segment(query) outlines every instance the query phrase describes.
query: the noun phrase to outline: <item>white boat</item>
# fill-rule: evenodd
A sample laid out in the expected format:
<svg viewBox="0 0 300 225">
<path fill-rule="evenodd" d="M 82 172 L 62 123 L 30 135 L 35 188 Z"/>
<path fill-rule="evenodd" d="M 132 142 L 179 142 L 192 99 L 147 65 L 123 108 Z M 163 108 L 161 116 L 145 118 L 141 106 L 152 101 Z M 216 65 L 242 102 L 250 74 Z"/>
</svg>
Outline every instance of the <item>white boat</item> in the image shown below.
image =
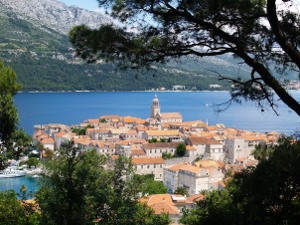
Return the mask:
<svg viewBox="0 0 300 225">
<path fill-rule="evenodd" d="M 26 171 L 22 170 L 18 170 L 14 168 L 9 168 L 11 167 L 7 168 L 4 170 L 0 170 L 0 179 L 3 178 L 11 178 L 24 176 L 26 175 Z"/>
</svg>

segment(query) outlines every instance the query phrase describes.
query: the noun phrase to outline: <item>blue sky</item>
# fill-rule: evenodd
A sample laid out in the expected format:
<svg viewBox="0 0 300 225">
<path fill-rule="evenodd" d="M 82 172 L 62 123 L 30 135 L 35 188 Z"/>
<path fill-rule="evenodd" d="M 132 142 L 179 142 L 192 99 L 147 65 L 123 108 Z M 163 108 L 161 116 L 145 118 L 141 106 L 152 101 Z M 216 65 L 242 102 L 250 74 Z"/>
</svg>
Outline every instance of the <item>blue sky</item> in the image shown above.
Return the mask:
<svg viewBox="0 0 300 225">
<path fill-rule="evenodd" d="M 99 10 L 98 4 L 97 0 L 58 0 L 62 2 L 63 2 L 67 5 L 69 6 L 74 5 L 75 5 L 81 8 L 87 9 L 92 11 L 96 11 L 97 9 Z"/>
</svg>

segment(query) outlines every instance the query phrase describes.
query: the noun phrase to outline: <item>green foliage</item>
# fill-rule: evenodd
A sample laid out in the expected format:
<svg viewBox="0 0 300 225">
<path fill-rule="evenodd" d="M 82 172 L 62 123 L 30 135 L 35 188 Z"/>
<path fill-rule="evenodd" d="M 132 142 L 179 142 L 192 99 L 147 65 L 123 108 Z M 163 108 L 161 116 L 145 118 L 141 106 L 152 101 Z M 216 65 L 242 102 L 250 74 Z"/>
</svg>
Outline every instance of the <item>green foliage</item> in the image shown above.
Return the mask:
<svg viewBox="0 0 300 225">
<path fill-rule="evenodd" d="M 29 168 L 34 167 L 36 168 L 37 167 L 39 163 L 39 159 L 38 159 L 35 157 L 29 157 L 28 161 L 25 163 L 27 164 Z"/>
<path fill-rule="evenodd" d="M 9 142 L 12 135 L 16 129 L 18 124 L 18 113 L 13 101 L 13 96 L 20 90 L 20 86 L 17 82 L 16 74 L 10 67 L 6 67 L 2 61 L 0 61 L 0 140 L 5 142 Z"/>
<path fill-rule="evenodd" d="M 149 143 L 157 143 L 157 139 L 155 138 L 153 138 L 149 140 Z"/>
<path fill-rule="evenodd" d="M 50 149 L 46 148 L 48 149 L 41 150 L 44 152 L 47 159 L 50 160 L 54 158 L 56 156 L 54 151 Z"/>
<path fill-rule="evenodd" d="M 163 152 L 162 155 L 162 157 L 164 160 L 171 159 L 174 157 L 172 153 L 167 153 Z"/>
<path fill-rule="evenodd" d="M 137 182 L 141 183 L 141 189 L 142 195 L 162 194 L 167 193 L 168 189 L 164 186 L 163 182 L 154 180 L 154 175 L 150 174 L 151 175 L 135 175 L 134 179 L 138 181 Z"/>
<path fill-rule="evenodd" d="M 12 136 L 12 141 L 14 144 L 13 155 L 14 153 L 14 158 L 18 160 L 21 155 L 21 154 L 25 153 L 26 150 L 32 145 L 33 141 L 31 137 L 22 129 L 16 129 Z"/>
<path fill-rule="evenodd" d="M 185 187 L 179 186 L 181 187 L 177 187 L 177 188 L 174 192 L 175 194 L 179 194 L 187 196 L 189 196 L 188 189 Z"/>
<path fill-rule="evenodd" d="M 69 224 L 76 225 L 91 225 L 100 222 L 107 225 L 128 224 L 156 224 L 152 221 L 158 221 L 158 224 L 169 224 L 168 217 L 157 218 L 151 209 L 137 201 L 139 191 L 141 184 L 134 178 L 133 167 L 129 159 L 121 157 L 115 161 L 114 169 L 106 169 L 106 157 L 98 155 L 95 150 L 88 150 L 84 152 L 79 152 L 71 142 L 63 144 L 59 155 L 53 160 L 48 160 L 45 166 L 48 172 L 41 180 L 40 188 L 36 196 L 42 212 L 41 216 L 42 218 L 41 223 L 44 225 Z"/>
<path fill-rule="evenodd" d="M 276 113 L 276 104 L 273 89 L 280 99 L 300 116 L 300 105 L 292 96 L 288 94 L 280 79 L 286 72 L 295 68 L 298 72 L 300 68 L 299 29 L 300 21 L 299 12 L 293 12 L 286 7 L 278 12 L 275 0 L 241 0 L 237 1 L 215 0 L 210 1 L 204 0 L 174 1 L 163 4 L 159 1 L 120 0 L 98 0 L 100 6 L 107 8 L 110 15 L 128 25 L 123 28 L 104 25 L 94 31 L 84 26 L 75 27 L 69 34 L 71 43 L 75 47 L 77 55 L 88 61 L 95 61 L 103 58 L 117 62 L 128 68 L 150 68 L 159 64 L 168 62 L 172 59 L 182 58 L 188 56 L 203 57 L 229 54 L 237 58 L 251 68 L 245 79 L 241 78 L 239 71 L 236 77 L 225 77 L 223 71 L 218 72 L 213 67 L 214 72 L 219 75 L 220 80 L 232 82 L 231 101 L 219 110 L 224 110 L 233 101 L 241 102 L 246 101 L 256 101 L 261 110 L 265 111 L 265 105 L 270 106 Z M 136 32 L 130 32 L 128 28 L 133 28 L 139 30 Z M 153 23 L 148 23 L 150 16 Z M 275 66 L 275 71 L 270 69 Z M 292 2 L 291 0 L 287 0 L 284 2 Z"/>
<path fill-rule="evenodd" d="M 4 169 L 7 165 L 6 161 L 8 156 L 13 154 L 10 152 L 13 151 L 13 142 L 12 137 L 16 131 L 18 123 L 18 116 L 17 109 L 14 104 L 13 97 L 17 92 L 20 88 L 20 86 L 15 79 L 17 79 L 16 74 L 10 67 L 6 67 L 2 61 L 0 61 L 0 142 L 1 140 L 0 147 L 0 169 Z"/>
<path fill-rule="evenodd" d="M 86 133 L 86 129 L 88 128 L 84 127 L 86 128 L 72 127 L 71 126 L 71 131 L 77 135 L 85 135 Z"/>
<path fill-rule="evenodd" d="M 73 147 L 73 143 L 64 143 L 60 151 L 60 155 L 54 160 L 47 161 L 46 168 L 49 173 L 41 179 L 40 188 L 36 196 L 42 212 L 42 224 L 62 224 L 70 224 L 77 225 L 91 224 L 91 220 L 89 223 L 86 217 L 89 215 L 91 208 L 89 208 L 85 198 L 89 198 L 90 189 L 95 187 L 95 183 L 98 178 L 101 177 L 104 159 L 97 155 L 94 150 L 81 154 L 77 156 L 77 149 Z"/>
<path fill-rule="evenodd" d="M 255 149 L 252 153 L 252 155 L 256 158 L 254 159 L 261 160 L 265 160 L 269 158 L 272 153 L 274 149 L 273 146 L 270 146 L 266 144 L 260 144 L 256 146 L 255 145 Z"/>
<path fill-rule="evenodd" d="M 107 123 L 107 120 L 103 118 L 100 120 L 100 123 Z"/>
<path fill-rule="evenodd" d="M 180 143 L 176 148 L 175 155 L 178 157 L 183 157 L 186 153 L 186 145 L 184 143 Z"/>
<path fill-rule="evenodd" d="M 37 225 L 38 219 L 38 213 L 34 212 L 32 208 L 24 202 L 21 205 L 21 203 L 17 198 L 17 194 L 13 191 L 3 191 L 5 192 L 0 192 L 0 212 L 1 210 L 0 217 L 1 225 L 9 225 L 13 224 L 24 225 Z"/>
<path fill-rule="evenodd" d="M 211 225 L 220 224 L 220 222 L 225 225 L 230 225 L 238 224 L 239 218 L 235 212 L 235 208 L 232 205 L 232 201 L 228 192 L 229 191 L 211 191 L 206 195 L 204 200 L 197 202 L 197 206 L 195 210 L 185 212 L 180 222 L 184 224 L 195 225 Z"/>
</svg>

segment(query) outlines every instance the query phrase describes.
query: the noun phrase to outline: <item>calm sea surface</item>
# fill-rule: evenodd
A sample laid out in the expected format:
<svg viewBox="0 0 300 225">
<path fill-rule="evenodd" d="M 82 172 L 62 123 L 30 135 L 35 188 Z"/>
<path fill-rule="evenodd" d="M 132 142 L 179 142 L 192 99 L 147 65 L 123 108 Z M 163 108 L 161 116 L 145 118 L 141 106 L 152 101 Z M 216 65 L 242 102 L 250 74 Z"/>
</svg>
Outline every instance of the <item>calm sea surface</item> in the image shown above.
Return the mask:
<svg viewBox="0 0 300 225">
<path fill-rule="evenodd" d="M 34 178 L 29 176 L 22 176 L 24 177 L 12 178 L 4 178 L 0 179 L 0 191 L 11 190 L 13 190 L 17 192 L 18 193 L 20 193 L 20 189 L 22 185 L 25 185 L 27 188 L 27 193 L 34 192 L 38 189 L 37 184 L 38 178 Z"/>
<path fill-rule="evenodd" d="M 279 101 L 279 116 L 276 116 L 272 110 L 266 110 L 263 114 L 253 103 L 233 104 L 229 109 L 216 115 L 213 105 L 225 102 L 229 99 L 229 92 L 122 92 L 87 92 L 77 93 L 20 93 L 15 96 L 15 103 L 19 111 L 20 123 L 20 127 L 25 129 L 29 134 L 33 134 L 33 126 L 37 124 L 60 123 L 71 125 L 78 124 L 87 119 L 92 118 L 96 118 L 103 115 L 110 115 L 115 114 L 123 116 L 129 115 L 146 119 L 150 116 L 150 107 L 154 96 L 156 93 L 159 99 L 162 112 L 181 112 L 184 121 L 198 120 L 207 121 L 211 125 L 218 123 L 222 123 L 227 127 L 263 132 L 270 131 L 278 131 L 284 133 L 291 134 L 300 128 L 300 118 Z M 36 187 L 34 178 L 22 177 L 23 178 L 4 179 L 0 179 L 0 190 L 13 189 L 18 191 L 23 183 L 31 190 Z M 295 98 L 300 102 L 300 92 L 291 92 Z"/>
<path fill-rule="evenodd" d="M 229 92 L 161 92 L 157 93 L 151 92 L 89 92 L 77 93 L 20 93 L 15 96 L 15 103 L 18 107 L 20 120 L 20 127 L 24 128 L 31 135 L 33 131 L 33 125 L 38 124 L 57 123 L 61 123 L 69 125 L 79 124 L 86 119 L 92 118 L 96 118 L 102 115 L 115 114 L 123 116 L 129 115 L 142 118 L 148 118 L 150 115 L 150 107 L 154 96 L 156 93 L 159 99 L 162 112 L 181 112 L 184 121 L 198 120 L 207 121 L 210 125 L 221 123 L 228 127 L 264 132 L 269 131 L 277 131 L 285 133 L 291 133 L 300 127 L 300 119 L 296 114 L 292 112 L 282 103 L 278 102 L 279 107 L 278 111 L 280 115 L 277 117 L 273 111 L 267 110 L 263 113 L 252 103 L 234 104 L 228 109 L 222 113 L 216 114 L 213 105 L 225 102 L 229 99 Z M 300 99 L 300 92 L 291 92 L 299 102 Z"/>
</svg>

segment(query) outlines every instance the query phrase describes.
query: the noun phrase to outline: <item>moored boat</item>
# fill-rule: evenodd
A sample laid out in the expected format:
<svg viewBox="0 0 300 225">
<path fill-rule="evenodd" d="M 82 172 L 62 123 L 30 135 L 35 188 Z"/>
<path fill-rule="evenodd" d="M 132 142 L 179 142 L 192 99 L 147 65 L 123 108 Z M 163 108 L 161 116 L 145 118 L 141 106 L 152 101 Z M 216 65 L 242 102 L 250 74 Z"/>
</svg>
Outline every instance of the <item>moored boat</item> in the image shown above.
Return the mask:
<svg viewBox="0 0 300 225">
<path fill-rule="evenodd" d="M 7 168 L 4 170 L 0 170 L 0 178 L 8 178 L 19 177 L 24 176 L 26 175 L 26 171 L 22 170 L 18 170 L 14 168 L 9 168 L 11 167 Z"/>
</svg>

